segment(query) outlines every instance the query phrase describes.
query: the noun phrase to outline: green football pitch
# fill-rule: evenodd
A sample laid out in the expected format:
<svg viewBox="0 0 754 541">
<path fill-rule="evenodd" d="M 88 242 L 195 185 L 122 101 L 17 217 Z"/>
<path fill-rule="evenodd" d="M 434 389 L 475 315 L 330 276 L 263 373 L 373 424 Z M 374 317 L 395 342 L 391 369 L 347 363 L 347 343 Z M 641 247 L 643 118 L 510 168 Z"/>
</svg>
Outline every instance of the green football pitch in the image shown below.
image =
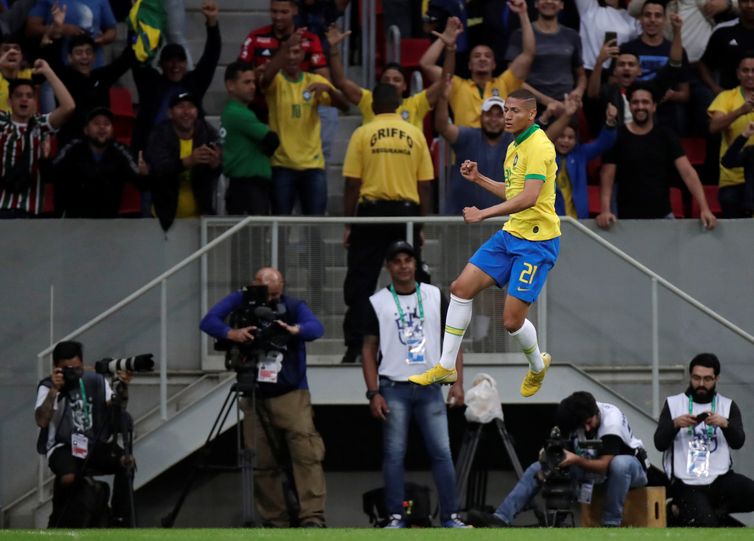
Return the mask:
<svg viewBox="0 0 754 541">
<path fill-rule="evenodd" d="M 279 541 L 299 540 L 314 541 L 373 541 L 395 538 L 408 541 L 454 541 L 458 540 L 481 541 L 632 541 L 743 541 L 754 540 L 754 529 L 735 528 L 731 529 L 641 529 L 637 528 L 615 529 L 546 529 L 534 528 L 454 530 L 432 529 L 414 529 L 385 531 L 376 529 L 344 529 L 332 528 L 321 530 L 293 529 L 288 530 L 262 529 L 174 529 L 104 530 L 0 530 L 0 541 L 158 541 L 239 541 L 244 540 Z"/>
</svg>

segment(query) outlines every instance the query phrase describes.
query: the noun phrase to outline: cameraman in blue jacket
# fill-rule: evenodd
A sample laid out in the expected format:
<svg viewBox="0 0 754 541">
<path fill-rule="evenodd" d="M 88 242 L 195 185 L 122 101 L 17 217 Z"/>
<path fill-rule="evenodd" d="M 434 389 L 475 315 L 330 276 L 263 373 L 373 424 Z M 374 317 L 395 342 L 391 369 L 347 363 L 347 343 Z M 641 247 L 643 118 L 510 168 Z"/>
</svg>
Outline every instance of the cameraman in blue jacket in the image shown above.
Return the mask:
<svg viewBox="0 0 754 541">
<path fill-rule="evenodd" d="M 256 449 L 257 462 L 254 479 L 257 511 L 263 525 L 274 527 L 325 527 L 324 509 L 326 496 L 326 488 L 322 464 L 324 456 L 324 442 L 313 424 L 313 413 L 306 374 L 305 342 L 314 340 L 324 335 L 324 327 L 311 311 L 304 301 L 283 295 L 284 279 L 279 270 L 265 266 L 256 273 L 253 284 L 267 286 L 267 305 L 275 307 L 280 317 L 273 322 L 290 334 L 281 361 L 271 361 L 269 355 L 257 365 L 256 410 L 255 423 L 250 415 L 253 411 L 247 399 L 241 402 L 246 414 L 244 420 L 244 438 L 247 447 Z M 244 306 L 244 291 L 237 291 L 228 295 L 211 308 L 201 321 L 200 329 L 216 339 L 225 339 L 242 344 L 250 344 L 255 338 L 256 327 L 231 328 L 224 319 Z M 283 466 L 274 450 L 286 449 L 290 459 L 299 507 L 298 517 L 289 516 L 283 489 Z M 272 445 L 267 438 L 274 438 Z"/>
</svg>

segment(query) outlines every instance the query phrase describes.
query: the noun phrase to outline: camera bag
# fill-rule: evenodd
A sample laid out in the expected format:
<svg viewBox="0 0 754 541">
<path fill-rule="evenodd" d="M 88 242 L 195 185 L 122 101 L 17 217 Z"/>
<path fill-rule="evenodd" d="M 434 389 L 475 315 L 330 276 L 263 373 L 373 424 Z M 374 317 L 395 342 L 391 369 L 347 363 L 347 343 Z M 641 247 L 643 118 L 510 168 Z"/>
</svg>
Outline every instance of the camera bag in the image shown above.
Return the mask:
<svg viewBox="0 0 754 541">
<path fill-rule="evenodd" d="M 409 527 L 431 527 L 432 515 L 429 487 L 406 481 L 404 490 L 403 515 Z M 363 493 L 363 509 L 369 518 L 371 524 L 375 527 L 384 527 L 390 520 L 385 503 L 385 490 L 383 486 Z"/>
</svg>

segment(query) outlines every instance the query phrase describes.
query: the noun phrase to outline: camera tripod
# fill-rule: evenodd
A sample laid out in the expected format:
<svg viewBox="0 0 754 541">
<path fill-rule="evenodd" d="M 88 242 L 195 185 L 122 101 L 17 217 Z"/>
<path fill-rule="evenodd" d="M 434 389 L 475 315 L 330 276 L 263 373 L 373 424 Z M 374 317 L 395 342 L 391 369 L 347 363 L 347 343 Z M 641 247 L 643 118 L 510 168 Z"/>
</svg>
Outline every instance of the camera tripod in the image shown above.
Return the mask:
<svg viewBox="0 0 754 541">
<path fill-rule="evenodd" d="M 206 439 L 202 447 L 199 451 L 199 455 L 172 510 L 161 519 L 162 526 L 168 528 L 173 527 L 187 496 L 190 492 L 200 469 L 206 469 L 230 471 L 241 470 L 241 518 L 243 527 L 258 527 L 255 515 L 254 474 L 256 463 L 256 432 L 254 438 L 254 445 L 251 449 L 244 446 L 242 438 L 241 412 L 240 399 L 247 398 L 251 406 L 251 416 L 258 420 L 267 437 L 272 453 L 285 472 L 284 493 L 290 517 L 298 516 L 298 504 L 290 466 L 281 461 L 281 454 L 277 448 L 271 429 L 263 415 L 259 412 L 256 402 L 256 378 L 252 377 L 237 381 L 231 386 Z M 229 467 L 217 467 L 206 464 L 214 443 L 221 432 L 234 406 L 236 411 L 236 465 Z"/>
</svg>

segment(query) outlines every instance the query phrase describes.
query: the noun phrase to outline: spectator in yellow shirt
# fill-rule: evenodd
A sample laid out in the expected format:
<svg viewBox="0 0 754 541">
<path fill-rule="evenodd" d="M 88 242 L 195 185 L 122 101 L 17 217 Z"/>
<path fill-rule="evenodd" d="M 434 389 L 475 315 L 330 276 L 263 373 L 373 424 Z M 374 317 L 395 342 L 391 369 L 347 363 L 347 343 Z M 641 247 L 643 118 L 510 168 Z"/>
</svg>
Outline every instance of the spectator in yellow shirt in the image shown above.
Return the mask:
<svg viewBox="0 0 754 541">
<path fill-rule="evenodd" d="M 522 51 L 499 76 L 493 77 L 496 67 L 493 50 L 487 45 L 478 45 L 471 50 L 468 65 L 472 77 L 468 80 L 454 75 L 449 103 L 453 111 L 455 125 L 479 128 L 481 107 L 485 99 L 495 96 L 505 99 L 509 93 L 521 86 L 528 75 L 536 52 L 536 46 L 533 28 L 528 15 L 526 2 L 522 0 L 509 0 L 509 8 L 519 16 L 522 35 Z M 438 38 L 427 50 L 420 61 L 423 72 L 433 82 L 441 80 L 443 69 L 452 74 L 455 68 L 456 35 L 445 33 L 435 34 Z M 441 69 L 436 63 L 444 48 L 446 56 L 451 56 L 450 65 Z"/>
<path fill-rule="evenodd" d="M 343 96 L 321 75 L 302 71 L 301 66 L 305 52 L 300 42 L 305 29 L 298 29 L 281 46 L 267 65 L 262 75 L 261 82 L 269 110 L 269 127 L 280 137 L 280 144 L 271 159 L 272 171 L 272 210 L 275 215 L 291 215 L 298 198 L 303 215 L 324 215 L 327 207 L 327 190 L 318 105 L 333 105 L 346 111 L 348 105 Z"/>
<path fill-rule="evenodd" d="M 375 115 L 372 109 L 373 96 L 371 91 L 361 87 L 353 81 L 346 78 L 340 58 L 339 45 L 351 32 L 343 33 L 337 25 L 332 25 L 328 30 L 327 34 L 330 56 L 330 68 L 333 84 L 342 91 L 347 100 L 358 107 L 363 119 L 363 125 L 374 120 Z M 406 98 L 402 100 L 395 112 L 404 120 L 423 130 L 423 120 L 427 113 L 435 107 L 442 92 L 442 82 L 446 77 L 442 77 L 431 84 L 428 88 Z M 405 95 L 408 87 L 402 67 L 396 63 L 389 63 L 384 68 L 380 79 L 381 83 L 391 84 L 398 90 L 399 96 Z M 450 17 L 443 35 L 448 40 L 455 40 L 458 35 L 464 31 L 461 21 L 456 17 Z M 446 55 L 442 73 L 449 74 L 453 72 L 453 55 Z"/>
<path fill-rule="evenodd" d="M 0 111 L 10 112 L 10 107 L 8 103 L 8 93 L 9 81 L 15 79 L 31 79 L 32 75 L 31 69 L 23 67 L 23 56 L 20 43 L 17 38 L 10 36 L 3 36 L 0 40 Z"/>
</svg>

